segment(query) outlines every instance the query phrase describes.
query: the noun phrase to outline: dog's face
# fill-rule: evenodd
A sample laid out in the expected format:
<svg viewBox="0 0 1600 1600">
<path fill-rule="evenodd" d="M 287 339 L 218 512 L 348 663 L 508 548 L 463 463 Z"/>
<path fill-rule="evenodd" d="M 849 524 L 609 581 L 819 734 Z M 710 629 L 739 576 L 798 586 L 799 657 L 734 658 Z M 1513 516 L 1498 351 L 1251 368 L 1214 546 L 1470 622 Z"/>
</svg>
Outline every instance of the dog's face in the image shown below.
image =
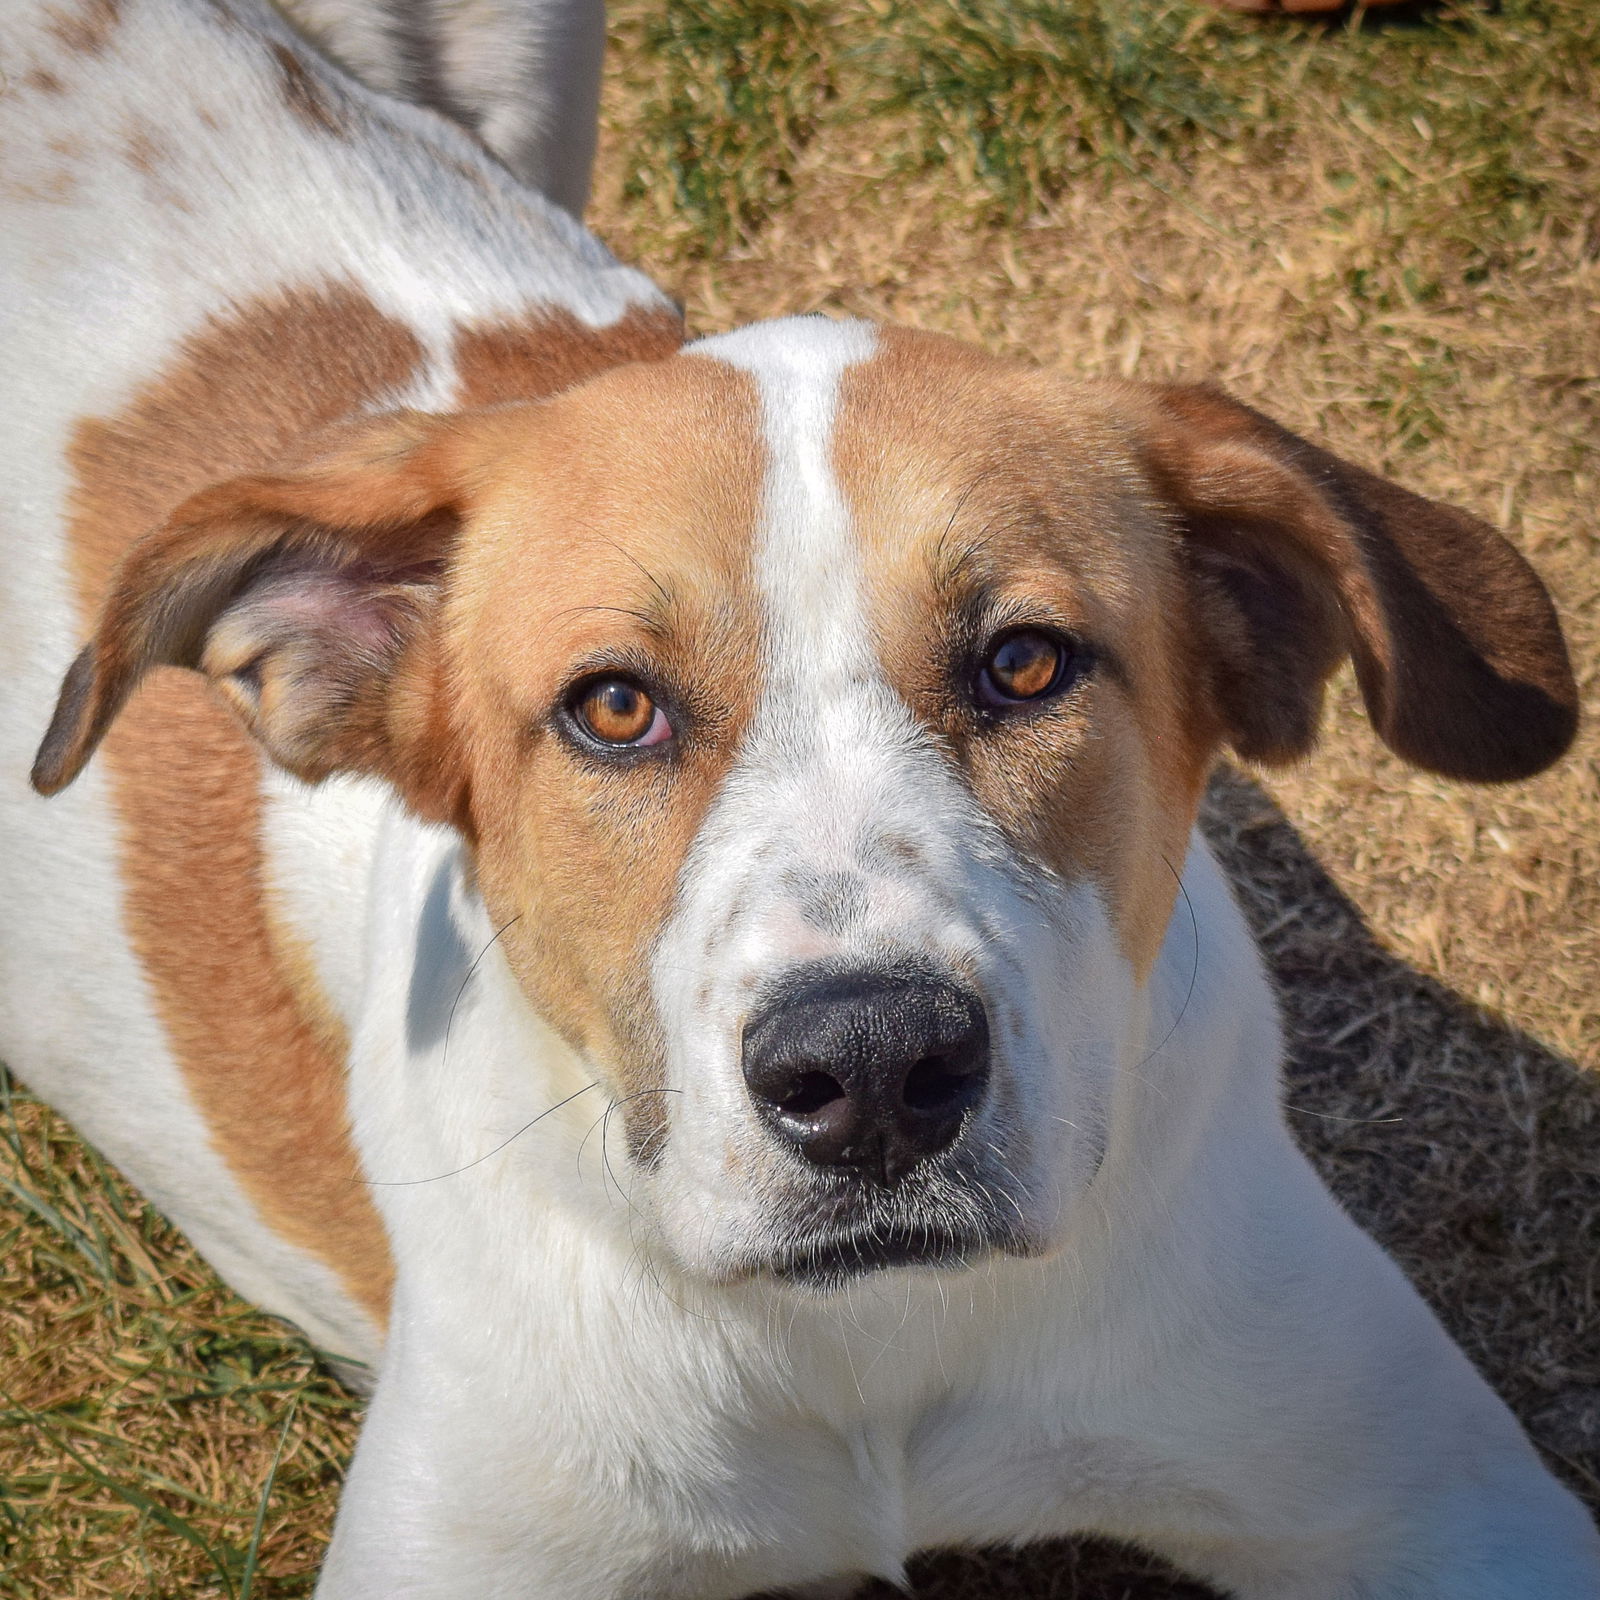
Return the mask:
<svg viewBox="0 0 1600 1600">
<path fill-rule="evenodd" d="M 503 419 L 452 600 L 453 658 L 464 665 L 480 881 L 526 989 L 607 1078 L 646 1195 L 676 1253 L 708 1273 L 826 1275 L 854 1261 L 946 1259 L 996 1246 L 1029 1250 L 1044 1244 L 1064 1200 L 1095 1171 L 1111 1073 L 1140 1040 L 1133 994 L 1167 922 L 1216 720 L 1182 668 L 1188 656 L 1167 531 L 1114 417 L 958 348 L 815 320 L 710 342 L 677 361 L 622 372 L 551 409 Z"/>
<path fill-rule="evenodd" d="M 704 342 L 667 362 L 618 370 L 550 402 L 452 418 L 385 418 L 344 430 L 289 470 L 207 490 L 136 550 L 66 691 L 37 773 L 47 790 L 71 778 L 145 666 L 171 660 L 208 672 L 280 762 L 309 778 L 352 768 L 386 775 L 419 813 L 460 827 L 512 969 L 535 1007 L 573 1042 L 617 1103 L 640 1198 L 680 1262 L 718 1280 L 765 1273 L 813 1283 L 892 1263 L 950 1264 L 991 1250 L 1044 1251 L 1102 1156 L 1113 1083 L 1149 1045 L 1145 986 L 1165 935 L 1206 770 L 1220 745 L 1271 762 L 1309 747 L 1325 678 L 1352 653 L 1377 726 L 1396 750 L 1436 770 L 1477 779 L 1518 776 L 1548 763 L 1571 737 L 1573 694 L 1559 633 L 1539 582 L 1491 529 L 1339 463 L 1217 394 L 1129 385 L 1078 388 L 937 338 L 802 318 Z"/>
</svg>

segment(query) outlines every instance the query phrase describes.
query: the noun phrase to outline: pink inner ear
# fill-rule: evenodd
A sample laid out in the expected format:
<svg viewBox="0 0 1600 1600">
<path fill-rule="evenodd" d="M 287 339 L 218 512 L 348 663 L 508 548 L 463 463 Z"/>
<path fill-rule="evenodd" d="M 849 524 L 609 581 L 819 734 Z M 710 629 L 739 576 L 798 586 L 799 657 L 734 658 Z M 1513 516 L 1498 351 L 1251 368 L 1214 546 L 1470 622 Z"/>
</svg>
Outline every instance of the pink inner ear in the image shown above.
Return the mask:
<svg viewBox="0 0 1600 1600">
<path fill-rule="evenodd" d="M 258 650 L 311 637 L 323 645 L 365 655 L 384 655 L 395 644 L 405 608 L 398 604 L 405 580 L 356 569 L 303 568 L 278 572 L 251 587 L 227 612 L 225 620 L 230 633 L 240 630 L 255 637 Z"/>
<path fill-rule="evenodd" d="M 201 661 L 205 671 L 219 679 L 250 670 L 259 677 L 263 668 L 283 684 L 292 679 L 305 691 L 372 672 L 386 670 L 415 619 L 426 587 L 371 568 L 338 568 L 286 562 L 259 575 L 222 611 L 208 634 Z"/>
<path fill-rule="evenodd" d="M 392 582 L 392 574 L 287 561 L 258 573 L 219 615 L 206 638 L 200 664 L 279 764 L 313 782 L 341 767 L 372 760 L 383 737 L 382 710 L 389 676 L 422 628 L 430 585 Z"/>
</svg>

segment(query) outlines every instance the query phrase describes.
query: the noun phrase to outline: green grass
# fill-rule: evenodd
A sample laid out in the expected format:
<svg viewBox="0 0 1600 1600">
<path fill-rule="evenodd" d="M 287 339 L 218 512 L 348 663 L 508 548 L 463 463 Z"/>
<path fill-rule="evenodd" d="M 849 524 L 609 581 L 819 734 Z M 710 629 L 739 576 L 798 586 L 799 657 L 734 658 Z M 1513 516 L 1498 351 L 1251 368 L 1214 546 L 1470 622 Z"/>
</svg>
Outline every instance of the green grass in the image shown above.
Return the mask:
<svg viewBox="0 0 1600 1600">
<path fill-rule="evenodd" d="M 700 0 L 697 4 L 659 7 L 639 23 L 640 51 L 652 64 L 653 86 L 639 107 L 639 135 L 626 190 L 631 200 L 669 206 L 699 222 L 704 249 L 727 245 L 739 232 L 755 228 L 784 199 L 792 183 L 791 166 L 826 114 L 832 93 L 824 10 L 804 0 Z"/>
<path fill-rule="evenodd" d="M 1035 0 L 894 0 L 872 45 L 861 48 L 861 61 L 883 84 L 874 108 L 883 116 L 907 118 L 915 129 L 905 157 L 912 167 L 947 168 L 963 183 L 991 192 L 1008 218 L 1021 219 L 1072 182 L 1084 179 L 1106 164 L 1135 165 L 1154 156 L 1174 156 L 1200 131 L 1227 136 L 1237 127 L 1239 107 L 1213 68 L 1236 36 L 1182 0 L 1086 0 L 1074 5 Z M 1212 39 L 1212 50 L 1197 49 L 1202 36 Z"/>
<path fill-rule="evenodd" d="M 1064 188 L 1111 167 L 1152 173 L 1210 139 L 1244 139 L 1262 160 L 1297 127 L 1300 103 L 1334 96 L 1364 143 L 1364 185 L 1384 198 L 1384 233 L 1405 233 L 1427 216 L 1452 238 L 1466 271 L 1490 271 L 1544 217 L 1549 149 L 1537 132 L 1553 98 L 1580 91 L 1594 71 L 1600 30 L 1573 0 L 1509 0 L 1493 12 L 1468 3 L 1351 26 L 1308 20 L 1258 24 L 1179 0 L 700 0 L 661 7 L 625 0 L 616 13 L 630 74 L 629 199 L 667 207 L 692 226 L 698 250 L 714 250 L 755 229 L 795 193 L 797 164 L 818 133 L 840 129 L 882 145 L 902 167 L 948 170 L 969 206 L 975 190 L 994 201 L 993 220 L 1019 221 Z M 1444 183 L 1459 202 L 1439 217 L 1436 189 Z M 1427 292 L 1414 276 L 1399 295 Z"/>
<path fill-rule="evenodd" d="M 359 1409 L 293 1332 L 229 1296 L 172 1228 L 0 1068 L 0 1473 L 0 1597 L 35 1600 L 74 1574 L 86 1593 L 221 1596 L 231 1600 L 269 1600 L 310 1594 L 323 1534 Z"/>
</svg>

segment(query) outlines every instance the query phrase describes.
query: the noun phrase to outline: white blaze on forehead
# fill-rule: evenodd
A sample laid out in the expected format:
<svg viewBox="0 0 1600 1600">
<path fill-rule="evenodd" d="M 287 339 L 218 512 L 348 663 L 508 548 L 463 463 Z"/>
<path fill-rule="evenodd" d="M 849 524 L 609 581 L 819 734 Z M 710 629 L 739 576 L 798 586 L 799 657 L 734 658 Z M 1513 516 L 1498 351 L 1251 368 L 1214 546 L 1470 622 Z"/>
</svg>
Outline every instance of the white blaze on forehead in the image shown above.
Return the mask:
<svg viewBox="0 0 1600 1600">
<path fill-rule="evenodd" d="M 973 957 L 984 935 L 951 905 L 974 868 L 972 852 L 984 830 L 963 789 L 891 683 L 879 658 L 868 598 L 867 561 L 834 466 L 834 436 L 842 378 L 877 352 L 879 334 L 871 324 L 807 317 L 756 325 L 690 346 L 688 353 L 734 366 L 756 382 L 766 462 L 752 566 L 764 610 L 761 695 L 749 734 L 687 865 L 675 931 L 698 943 L 696 959 L 714 959 L 730 1004 L 742 1004 L 738 979 L 766 982 L 790 967 L 826 957 L 869 960 L 914 951 L 938 958 Z M 924 865 L 916 871 L 893 863 L 880 845 L 891 838 L 902 848 L 917 839 Z M 736 901 L 743 911 L 730 922 L 716 909 Z"/>
<path fill-rule="evenodd" d="M 766 463 L 752 566 L 763 607 L 763 682 L 749 737 L 700 842 L 743 840 L 765 848 L 768 916 L 750 920 L 747 932 L 765 947 L 777 925 L 801 912 L 790 891 L 777 884 L 785 863 L 818 871 L 856 871 L 865 842 L 887 830 L 924 832 L 937 823 L 937 795 L 950 781 L 879 662 L 867 600 L 866 563 L 834 465 L 834 432 L 843 377 L 877 353 L 879 332 L 869 323 L 806 316 L 764 323 L 698 342 L 687 353 L 732 365 L 756 382 Z M 777 940 L 797 957 L 800 949 L 792 938 Z M 746 887 L 764 874 L 746 871 Z"/>
<path fill-rule="evenodd" d="M 719 360 L 748 373 L 757 382 L 768 465 L 755 567 L 757 585 L 766 601 L 771 688 L 792 693 L 804 678 L 845 681 L 875 674 L 862 590 L 860 554 L 851 535 L 849 514 L 832 468 L 832 437 L 841 377 L 847 368 L 872 358 L 878 331 L 869 323 L 806 316 L 759 324 L 695 343 L 685 353 Z"/>
</svg>

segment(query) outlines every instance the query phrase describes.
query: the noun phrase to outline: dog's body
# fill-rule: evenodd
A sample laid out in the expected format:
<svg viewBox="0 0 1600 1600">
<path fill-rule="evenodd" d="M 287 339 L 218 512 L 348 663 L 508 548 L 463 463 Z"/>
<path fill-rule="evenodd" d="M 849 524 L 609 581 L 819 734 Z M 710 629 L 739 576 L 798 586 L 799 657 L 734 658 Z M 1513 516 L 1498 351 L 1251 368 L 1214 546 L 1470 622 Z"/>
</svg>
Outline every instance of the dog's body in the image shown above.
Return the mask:
<svg viewBox="0 0 1600 1600">
<path fill-rule="evenodd" d="M 493 403 L 676 346 L 677 316 L 644 277 L 619 267 L 573 221 L 529 195 L 445 121 L 369 94 L 332 71 L 257 6 L 89 3 L 8 17 L 4 42 L 6 353 L 6 406 L 7 668 L 4 763 L 12 778 L 26 769 L 59 659 L 91 620 L 124 545 L 205 482 L 276 456 L 307 424 L 380 404 Z M 159 734 L 146 767 L 135 753 L 55 809 L 8 806 L 0 899 L 6 907 L 3 1056 L 64 1106 L 241 1288 L 347 1357 L 374 1354 L 387 1297 L 387 1248 L 344 1136 L 344 1049 L 361 981 L 322 970 L 325 959 L 348 968 L 360 941 L 325 919 L 359 915 L 369 824 L 273 780 L 223 717 L 176 676 L 153 695 L 152 724 L 189 727 L 199 742 Z M 308 1181 L 320 1189 L 322 1220 L 300 1224 L 283 1214 Z M 263 1116 L 287 1137 L 255 1150 Z M 194 826 L 175 836 L 172 809 L 187 811 Z"/>
<path fill-rule="evenodd" d="M 378 1376 L 321 1591 L 329 1596 L 714 1597 L 896 1574 L 914 1549 L 1092 1531 L 1134 1539 L 1241 1595 L 1273 1600 L 1589 1600 L 1600 1581 L 1594 1530 L 1392 1265 L 1336 1208 L 1293 1146 L 1277 1110 L 1278 1023 L 1251 939 L 1191 822 L 1216 744 L 1281 758 L 1309 742 L 1322 678 L 1350 648 L 1384 737 L 1436 771 L 1506 778 L 1553 760 L 1571 732 L 1571 682 L 1543 591 L 1493 532 L 1334 461 L 1216 395 L 1125 386 L 1080 391 L 937 340 L 813 318 L 769 325 L 691 347 L 659 294 L 431 116 L 384 104 L 328 72 L 266 14 L 184 0 L 83 0 L 8 21 L 3 139 L 8 349 L 4 704 L 0 704 L 0 1054 L 121 1165 L 239 1289 Z M 68 661 L 87 634 L 34 774 L 46 792 L 85 777 L 49 806 L 22 782 Z"/>
</svg>

